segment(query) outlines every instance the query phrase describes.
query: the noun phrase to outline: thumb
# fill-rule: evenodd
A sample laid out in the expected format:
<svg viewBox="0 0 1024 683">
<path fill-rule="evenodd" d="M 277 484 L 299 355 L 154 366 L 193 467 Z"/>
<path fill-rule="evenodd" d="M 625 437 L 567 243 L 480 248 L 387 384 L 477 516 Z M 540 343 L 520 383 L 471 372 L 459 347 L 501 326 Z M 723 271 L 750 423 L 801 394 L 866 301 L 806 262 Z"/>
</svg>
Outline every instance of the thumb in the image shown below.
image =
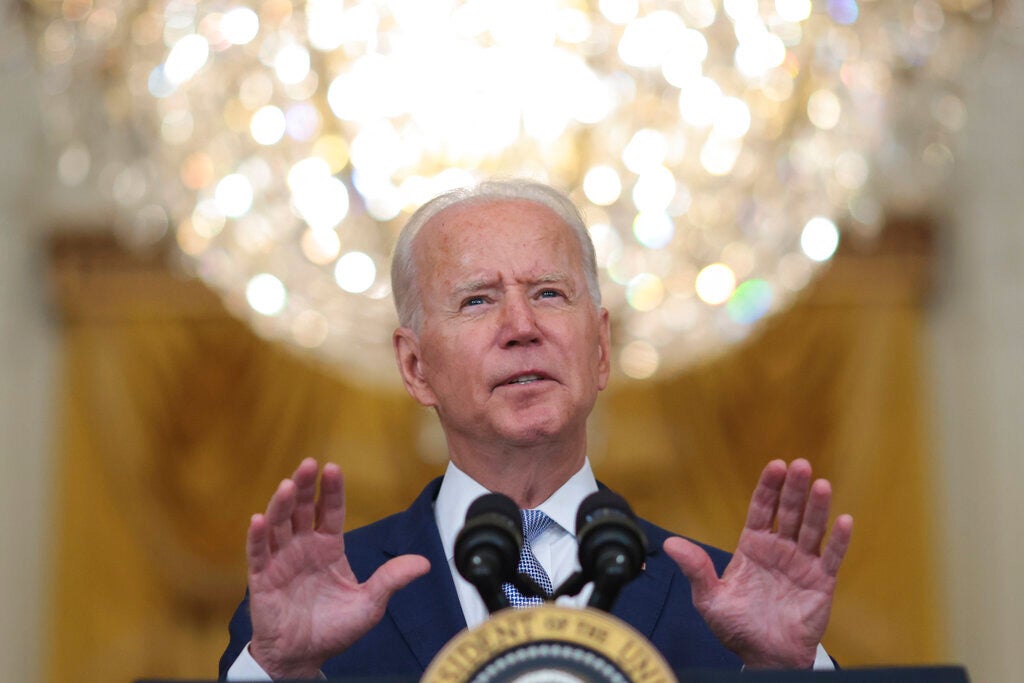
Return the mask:
<svg viewBox="0 0 1024 683">
<path fill-rule="evenodd" d="M 365 586 L 376 603 L 385 604 L 397 590 L 403 588 L 415 579 L 426 574 L 430 568 L 430 562 L 424 557 L 417 555 L 401 555 L 390 560 L 380 566 L 366 582 Z"/>
<path fill-rule="evenodd" d="M 719 580 L 713 564 L 707 552 L 699 546 L 681 537 L 671 537 L 664 542 L 663 549 L 673 559 L 690 582 L 692 587 L 693 599 L 695 604 L 706 604 L 712 597 L 718 586 Z"/>
</svg>

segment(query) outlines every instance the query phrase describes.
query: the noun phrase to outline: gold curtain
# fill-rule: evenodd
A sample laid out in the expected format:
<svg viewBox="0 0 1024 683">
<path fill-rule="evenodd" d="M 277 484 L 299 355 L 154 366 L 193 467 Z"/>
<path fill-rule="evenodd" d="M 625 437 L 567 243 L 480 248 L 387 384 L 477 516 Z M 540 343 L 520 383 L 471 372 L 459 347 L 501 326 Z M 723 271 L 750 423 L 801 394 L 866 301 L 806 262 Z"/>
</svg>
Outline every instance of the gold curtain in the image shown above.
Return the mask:
<svg viewBox="0 0 1024 683">
<path fill-rule="evenodd" d="M 60 411 L 54 580 L 47 680 L 129 681 L 141 677 L 210 678 L 226 641 L 226 623 L 244 588 L 244 534 L 250 513 L 261 510 L 277 482 L 305 455 L 338 462 L 346 474 L 350 528 L 405 507 L 426 481 L 443 469 L 443 448 L 431 415 L 400 392 L 356 386 L 249 333 L 198 283 L 176 279 L 153 260 L 127 256 L 104 238 L 77 238 L 55 242 L 52 273 L 66 328 Z M 912 223 L 869 257 L 846 256 L 795 309 L 776 317 L 750 342 L 668 381 L 641 383 L 618 378 L 597 404 L 591 450 L 598 476 L 623 494 L 642 514 L 670 528 L 726 548 L 733 547 L 757 473 L 769 458 L 807 457 L 836 487 L 837 509 L 855 514 L 855 535 L 825 645 L 846 666 L 936 661 L 944 656 L 944 627 L 935 584 L 931 472 L 922 420 L 918 328 L 927 259 Z"/>
</svg>

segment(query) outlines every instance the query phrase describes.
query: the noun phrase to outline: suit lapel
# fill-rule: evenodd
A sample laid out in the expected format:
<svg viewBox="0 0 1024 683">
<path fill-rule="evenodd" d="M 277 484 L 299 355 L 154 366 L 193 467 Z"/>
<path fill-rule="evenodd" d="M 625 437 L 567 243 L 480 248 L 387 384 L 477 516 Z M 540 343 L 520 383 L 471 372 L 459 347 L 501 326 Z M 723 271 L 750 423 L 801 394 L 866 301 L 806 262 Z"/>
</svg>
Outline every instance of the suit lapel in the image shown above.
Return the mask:
<svg viewBox="0 0 1024 683">
<path fill-rule="evenodd" d="M 666 604 L 670 587 L 674 576 L 679 570 L 672 562 L 666 562 L 659 547 L 660 539 L 651 539 L 652 528 L 645 528 L 651 548 L 648 552 L 644 568 L 640 575 L 623 588 L 612 610 L 612 614 L 626 622 L 646 637 L 650 639 Z"/>
<path fill-rule="evenodd" d="M 440 478 L 431 482 L 407 510 L 400 514 L 391 534 L 382 543 L 382 551 L 390 557 L 405 554 L 418 554 L 426 557 L 432 565 L 429 573 L 398 592 L 390 599 L 387 612 L 424 670 L 444 645 L 466 626 L 447 559 L 443 550 L 433 511 L 433 503 L 440 485 Z M 643 572 L 622 590 L 611 613 L 629 624 L 646 637 L 651 637 L 665 607 L 673 577 L 680 571 L 673 562 L 666 560 L 660 547 L 661 538 L 654 527 L 641 522 L 651 544 Z"/>
<path fill-rule="evenodd" d="M 440 479 L 435 479 L 406 510 L 381 548 L 391 557 L 410 553 L 424 556 L 432 563 L 429 573 L 398 592 L 390 599 L 387 612 L 423 668 L 427 667 L 439 650 L 457 633 L 466 627 L 465 621 L 446 557 L 443 550 L 433 511 L 433 501 L 440 486 Z"/>
</svg>

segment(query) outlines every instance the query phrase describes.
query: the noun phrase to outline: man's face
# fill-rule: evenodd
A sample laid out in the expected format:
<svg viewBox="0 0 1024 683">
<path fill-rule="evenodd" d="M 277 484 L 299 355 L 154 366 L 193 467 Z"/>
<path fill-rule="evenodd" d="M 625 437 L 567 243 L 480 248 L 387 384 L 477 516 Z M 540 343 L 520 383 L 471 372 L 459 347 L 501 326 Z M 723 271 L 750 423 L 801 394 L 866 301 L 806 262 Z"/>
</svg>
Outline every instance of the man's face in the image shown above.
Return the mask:
<svg viewBox="0 0 1024 683">
<path fill-rule="evenodd" d="M 413 246 L 423 313 L 420 334 L 407 330 L 396 331 L 395 341 L 400 367 L 409 392 L 422 404 L 436 407 L 452 447 L 476 444 L 527 446 L 585 434 L 585 422 L 599 391 L 605 387 L 609 371 L 609 335 L 607 311 L 596 309 L 588 294 L 579 244 L 568 225 L 547 207 L 523 200 L 490 200 L 451 208 L 434 217 L 420 231 Z"/>
</svg>

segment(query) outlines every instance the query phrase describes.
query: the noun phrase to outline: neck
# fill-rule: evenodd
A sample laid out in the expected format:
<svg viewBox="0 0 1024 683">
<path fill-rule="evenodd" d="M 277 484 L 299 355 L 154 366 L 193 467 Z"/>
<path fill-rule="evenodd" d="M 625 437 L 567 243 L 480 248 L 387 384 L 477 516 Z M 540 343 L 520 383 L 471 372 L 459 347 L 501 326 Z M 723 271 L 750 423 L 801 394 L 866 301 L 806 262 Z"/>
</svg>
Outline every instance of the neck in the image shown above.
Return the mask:
<svg viewBox="0 0 1024 683">
<path fill-rule="evenodd" d="M 449 438 L 450 459 L 458 468 L 490 491 L 503 494 L 509 497 L 522 509 L 534 508 L 544 502 L 583 466 L 586 452 L 585 439 L 574 448 L 564 443 L 518 447 L 505 444 L 497 448 L 485 449 L 469 449 L 456 447 Z"/>
</svg>

